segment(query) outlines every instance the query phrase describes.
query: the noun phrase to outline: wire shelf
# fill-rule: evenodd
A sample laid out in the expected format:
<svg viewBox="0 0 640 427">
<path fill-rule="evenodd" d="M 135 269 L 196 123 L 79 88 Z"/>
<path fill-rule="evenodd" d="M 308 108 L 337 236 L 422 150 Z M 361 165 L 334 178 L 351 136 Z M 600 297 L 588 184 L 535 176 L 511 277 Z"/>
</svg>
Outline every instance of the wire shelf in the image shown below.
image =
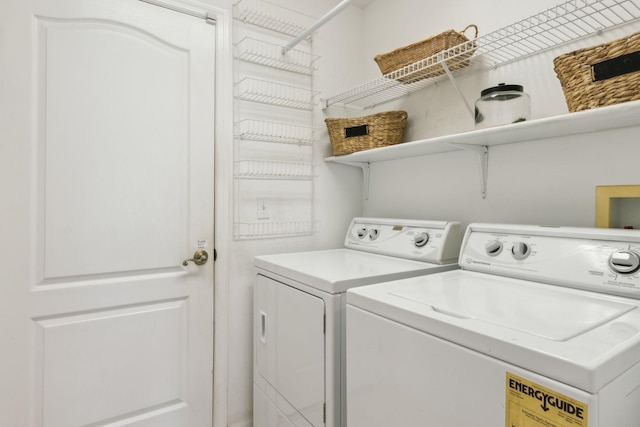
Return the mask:
<svg viewBox="0 0 640 427">
<path fill-rule="evenodd" d="M 234 223 L 234 235 L 236 239 L 253 239 L 257 238 L 290 237 L 310 235 L 316 233 L 317 224 L 312 221 L 290 221 L 286 222 L 259 222 L 255 223 L 241 222 Z"/>
<path fill-rule="evenodd" d="M 443 71 L 443 63 L 450 69 L 459 69 L 455 73 L 459 75 L 483 69 L 488 69 L 509 63 L 573 41 L 581 39 L 640 19 L 640 0 L 571 0 L 503 28 L 414 63 L 347 91 L 324 100 L 324 108 L 337 104 L 345 104 L 363 108 L 367 108 L 402 97 L 416 91 L 428 87 L 448 77 Z M 467 64 L 469 54 L 473 54 L 471 61 Z"/>
<path fill-rule="evenodd" d="M 316 68 L 315 63 L 320 57 L 298 50 L 290 50 L 283 54 L 283 47 L 275 44 L 247 37 L 236 44 L 236 58 L 240 60 L 300 74 L 311 75 Z"/>
<path fill-rule="evenodd" d="M 309 127 L 302 126 L 277 122 L 263 121 L 250 119 L 246 119 L 236 123 L 236 137 L 242 139 L 258 141 L 304 145 L 313 145 L 314 139 L 314 129 Z"/>
<path fill-rule="evenodd" d="M 314 109 L 314 97 L 318 94 L 306 88 L 296 87 L 281 84 L 252 78 L 244 78 L 237 84 L 238 88 L 238 98 L 242 100 L 310 111 Z"/>
<path fill-rule="evenodd" d="M 310 163 L 304 163 L 284 162 L 265 160 L 244 160 L 236 162 L 235 167 L 235 177 L 242 179 L 257 179 L 280 180 L 313 180 L 313 165 Z"/>
<path fill-rule="evenodd" d="M 276 32 L 282 34 L 295 37 L 304 31 L 305 27 L 277 16 L 277 11 L 270 10 L 263 6 L 254 5 L 250 6 L 240 6 L 237 10 L 236 19 L 246 24 L 250 24 Z"/>
</svg>

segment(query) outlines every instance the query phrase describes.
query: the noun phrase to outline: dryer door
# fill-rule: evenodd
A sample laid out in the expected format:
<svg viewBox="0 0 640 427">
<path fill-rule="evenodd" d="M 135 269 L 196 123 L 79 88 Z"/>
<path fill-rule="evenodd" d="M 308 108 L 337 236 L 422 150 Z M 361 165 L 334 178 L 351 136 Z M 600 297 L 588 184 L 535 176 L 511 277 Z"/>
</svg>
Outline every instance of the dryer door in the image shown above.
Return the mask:
<svg viewBox="0 0 640 427">
<path fill-rule="evenodd" d="M 282 412 L 294 419 L 301 416 L 314 426 L 324 426 L 325 380 L 325 337 L 324 328 L 325 302 L 320 298 L 258 274 L 255 285 L 255 371 L 266 380 L 270 389 L 275 389 L 275 396 L 271 397 Z"/>
</svg>

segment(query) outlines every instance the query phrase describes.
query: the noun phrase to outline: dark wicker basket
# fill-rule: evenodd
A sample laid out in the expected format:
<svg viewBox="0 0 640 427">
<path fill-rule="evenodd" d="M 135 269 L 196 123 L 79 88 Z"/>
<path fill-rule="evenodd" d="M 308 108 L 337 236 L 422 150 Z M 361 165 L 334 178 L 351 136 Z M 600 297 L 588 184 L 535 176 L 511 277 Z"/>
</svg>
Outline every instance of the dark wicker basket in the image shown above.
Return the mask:
<svg viewBox="0 0 640 427">
<path fill-rule="evenodd" d="M 348 118 L 329 118 L 325 119 L 334 155 L 342 155 L 364 150 L 398 144 L 403 142 L 404 131 L 408 115 L 405 111 L 388 111 L 362 117 Z"/>
<path fill-rule="evenodd" d="M 627 37 L 607 43 L 574 51 L 560 56 L 554 59 L 554 68 L 563 90 L 569 111 L 573 112 L 640 99 L 640 31 Z"/>
</svg>

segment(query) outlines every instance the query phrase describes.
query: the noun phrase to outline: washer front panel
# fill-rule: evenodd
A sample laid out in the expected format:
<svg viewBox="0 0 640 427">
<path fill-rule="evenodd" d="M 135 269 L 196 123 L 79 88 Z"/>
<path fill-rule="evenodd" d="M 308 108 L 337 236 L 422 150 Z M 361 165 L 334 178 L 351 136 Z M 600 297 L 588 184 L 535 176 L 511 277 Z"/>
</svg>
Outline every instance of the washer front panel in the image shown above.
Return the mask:
<svg viewBox="0 0 640 427">
<path fill-rule="evenodd" d="M 404 279 L 354 289 L 347 291 L 347 304 L 357 307 L 439 337 L 556 379 L 586 391 L 594 392 L 640 360 L 640 301 L 632 299 L 462 270 L 454 270 L 433 275 Z"/>
</svg>

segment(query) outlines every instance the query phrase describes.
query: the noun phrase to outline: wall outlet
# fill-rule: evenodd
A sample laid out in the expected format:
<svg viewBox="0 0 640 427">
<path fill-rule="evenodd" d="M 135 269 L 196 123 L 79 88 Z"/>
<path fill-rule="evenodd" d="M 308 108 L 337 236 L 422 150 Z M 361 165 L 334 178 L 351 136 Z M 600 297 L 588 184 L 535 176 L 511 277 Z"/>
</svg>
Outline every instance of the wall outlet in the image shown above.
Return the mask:
<svg viewBox="0 0 640 427">
<path fill-rule="evenodd" d="M 257 219 L 270 219 L 270 201 L 267 199 L 257 199 Z"/>
</svg>

